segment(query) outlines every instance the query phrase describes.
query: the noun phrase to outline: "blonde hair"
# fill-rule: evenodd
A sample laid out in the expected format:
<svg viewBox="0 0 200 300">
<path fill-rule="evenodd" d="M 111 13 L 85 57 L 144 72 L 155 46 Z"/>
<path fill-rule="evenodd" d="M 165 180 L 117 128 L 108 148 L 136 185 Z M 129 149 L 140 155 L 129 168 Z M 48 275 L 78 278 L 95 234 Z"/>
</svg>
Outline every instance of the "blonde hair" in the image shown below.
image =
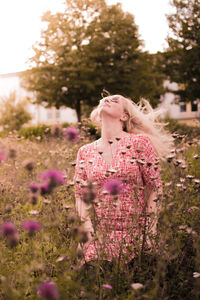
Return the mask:
<svg viewBox="0 0 200 300">
<path fill-rule="evenodd" d="M 160 108 L 153 109 L 148 100 L 142 99 L 136 104 L 130 99 L 124 97 L 120 95 L 112 95 L 114 96 L 109 96 L 102 99 L 111 98 L 115 97 L 122 100 L 124 111 L 128 116 L 128 120 L 124 122 L 124 126 L 123 130 L 129 133 L 140 134 L 144 134 L 150 138 L 153 145 L 158 155 L 161 160 L 165 160 L 167 155 L 169 155 L 171 150 L 174 146 L 174 139 L 169 131 L 163 128 L 169 123 L 158 122 L 158 120 L 161 116 L 163 114 L 164 110 Z M 99 105 L 95 108 L 94 108 L 90 115 L 90 119 L 95 126 L 101 127 L 101 119 L 99 115 Z"/>
</svg>

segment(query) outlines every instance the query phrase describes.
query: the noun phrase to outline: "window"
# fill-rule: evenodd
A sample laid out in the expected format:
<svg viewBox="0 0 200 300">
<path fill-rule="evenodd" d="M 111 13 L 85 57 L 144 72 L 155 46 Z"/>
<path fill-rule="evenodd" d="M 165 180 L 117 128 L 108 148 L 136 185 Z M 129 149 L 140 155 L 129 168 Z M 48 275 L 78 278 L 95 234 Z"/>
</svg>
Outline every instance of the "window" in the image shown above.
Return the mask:
<svg viewBox="0 0 200 300">
<path fill-rule="evenodd" d="M 56 109 L 56 119 L 59 119 L 60 117 L 60 110 Z"/>
<path fill-rule="evenodd" d="M 198 106 L 197 101 L 196 103 L 195 101 L 191 103 L 191 111 L 194 111 L 192 112 L 197 111 L 198 111 Z"/>
<path fill-rule="evenodd" d="M 180 103 L 180 112 L 186 112 L 186 103 L 182 103 L 181 105 Z"/>
<path fill-rule="evenodd" d="M 47 118 L 48 120 L 52 119 L 52 113 L 51 109 L 47 109 Z"/>
</svg>

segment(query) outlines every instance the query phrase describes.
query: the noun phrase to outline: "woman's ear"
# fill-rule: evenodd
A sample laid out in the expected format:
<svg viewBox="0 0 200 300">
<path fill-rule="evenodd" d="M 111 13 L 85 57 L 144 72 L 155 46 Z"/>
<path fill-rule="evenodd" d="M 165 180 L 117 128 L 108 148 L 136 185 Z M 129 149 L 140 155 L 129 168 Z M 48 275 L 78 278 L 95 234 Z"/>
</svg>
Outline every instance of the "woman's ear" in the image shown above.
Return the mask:
<svg viewBox="0 0 200 300">
<path fill-rule="evenodd" d="M 128 120 L 128 114 L 124 112 L 120 119 L 120 121 L 124 121 L 123 122 Z"/>
</svg>

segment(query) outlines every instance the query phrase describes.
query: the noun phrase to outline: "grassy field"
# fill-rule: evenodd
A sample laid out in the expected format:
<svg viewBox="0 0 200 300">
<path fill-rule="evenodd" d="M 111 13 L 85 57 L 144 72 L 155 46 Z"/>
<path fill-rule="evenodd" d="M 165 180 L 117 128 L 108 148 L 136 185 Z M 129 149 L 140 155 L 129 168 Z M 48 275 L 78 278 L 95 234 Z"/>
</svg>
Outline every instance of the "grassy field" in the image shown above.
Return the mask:
<svg viewBox="0 0 200 300">
<path fill-rule="evenodd" d="M 81 130 L 78 141 L 74 142 L 67 140 L 61 135 L 50 135 L 43 138 L 37 137 L 30 139 L 19 138 L 16 134 L 12 134 L 0 140 L 0 161 L 0 215 L 1 232 L 0 241 L 0 299 L 49 299 L 152 299 L 158 300 L 171 299 L 199 299 L 200 295 L 200 220 L 199 216 L 200 204 L 200 140 L 196 138 L 186 139 L 183 134 L 176 137 L 176 147 L 172 153 L 173 157 L 161 165 L 161 173 L 164 191 L 159 222 L 159 228 L 161 235 L 152 239 L 152 250 L 148 250 L 137 256 L 131 270 L 127 270 L 125 265 L 115 266 L 112 272 L 105 268 L 101 271 L 101 262 L 97 262 L 95 270 L 85 278 L 81 271 L 79 263 L 79 254 L 76 250 L 78 241 L 76 231 L 80 224 L 75 214 L 74 205 L 75 201 L 73 180 L 74 172 L 74 164 L 77 152 L 81 146 L 94 140 L 94 136 L 89 135 L 86 130 Z M 53 188 L 52 193 L 31 192 L 30 184 L 42 185 L 40 174 L 55 169 L 63 173 L 65 182 Z M 12 234 L 2 231 L 3 225 L 11 226 L 10 222 L 14 226 Z M 24 221 L 32 221 L 36 222 L 32 229 L 25 226 Z M 40 285 L 48 281 L 52 282 L 50 286 L 43 286 L 44 291 Z"/>
</svg>

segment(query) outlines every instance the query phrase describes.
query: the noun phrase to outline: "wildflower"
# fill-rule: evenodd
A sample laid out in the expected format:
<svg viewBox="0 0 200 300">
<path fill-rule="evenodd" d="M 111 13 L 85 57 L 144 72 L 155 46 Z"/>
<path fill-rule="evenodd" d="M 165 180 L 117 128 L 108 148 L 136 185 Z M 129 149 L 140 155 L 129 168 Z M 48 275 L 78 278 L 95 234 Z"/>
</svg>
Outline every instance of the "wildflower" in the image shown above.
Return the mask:
<svg viewBox="0 0 200 300">
<path fill-rule="evenodd" d="M 13 223 L 9 222 L 4 222 L 1 226 L 1 231 L 4 237 L 7 237 L 13 235 L 17 232 L 16 226 Z"/>
<path fill-rule="evenodd" d="M 70 232 L 72 237 L 75 238 L 79 235 L 79 227 L 75 226 L 73 227 L 72 227 Z"/>
<path fill-rule="evenodd" d="M 49 162 L 49 158 L 48 157 L 45 161 L 45 166 L 47 166 Z"/>
<path fill-rule="evenodd" d="M 172 161 L 175 156 L 175 155 L 172 154 L 167 156 L 167 161 L 170 162 Z"/>
<path fill-rule="evenodd" d="M 77 129 L 73 127 L 68 127 L 65 131 L 65 135 L 67 140 L 72 141 L 77 141 L 78 139 L 78 133 L 79 133 L 78 129 Z"/>
<path fill-rule="evenodd" d="M 14 148 L 10 148 L 9 151 L 9 157 L 14 159 L 15 157 L 16 159 L 16 150 Z"/>
<path fill-rule="evenodd" d="M 194 230 L 193 231 L 191 227 L 187 227 L 186 230 L 188 234 L 196 234 L 196 232 Z"/>
<path fill-rule="evenodd" d="M 30 201 L 32 205 L 33 203 L 33 205 L 37 204 L 38 198 L 37 194 L 35 193 L 34 193 L 30 195 Z"/>
<path fill-rule="evenodd" d="M 43 199 L 43 202 L 46 204 L 50 204 L 51 202 L 51 201 L 47 199 Z"/>
<path fill-rule="evenodd" d="M 108 180 L 103 186 L 103 189 L 107 191 L 112 195 L 116 195 L 121 193 L 122 189 L 123 189 L 122 182 L 121 180 L 114 179 L 110 179 L 112 180 Z"/>
<path fill-rule="evenodd" d="M 12 210 L 12 206 L 9 204 L 8 203 L 5 207 L 5 212 L 10 213 Z"/>
<path fill-rule="evenodd" d="M 66 86 L 63 86 L 61 89 L 61 90 L 63 93 L 67 93 L 68 89 Z"/>
<path fill-rule="evenodd" d="M 67 256 L 65 255 L 63 255 L 59 257 L 56 259 L 56 262 L 61 262 L 65 260 L 66 258 L 67 260 Z"/>
<path fill-rule="evenodd" d="M 194 176 L 193 175 L 189 175 L 189 174 L 185 177 L 188 179 L 194 179 Z"/>
<path fill-rule="evenodd" d="M 18 244 L 19 240 L 19 236 L 17 232 L 16 226 L 13 223 L 9 222 L 4 222 L 1 226 L 1 230 L 2 234 L 7 240 L 7 242 L 10 247 L 14 247 Z"/>
<path fill-rule="evenodd" d="M 32 185 L 31 183 L 29 187 L 32 193 L 36 193 L 38 191 L 39 187 L 36 183 L 32 183 Z"/>
<path fill-rule="evenodd" d="M 101 286 L 107 289 L 110 289 L 111 291 L 112 287 L 112 286 L 108 284 L 104 284 Z"/>
<path fill-rule="evenodd" d="M 63 173 L 56 170 L 49 170 L 45 172 L 41 174 L 40 173 L 40 178 L 43 180 L 49 180 L 48 188 L 51 189 L 57 186 L 64 184 L 64 177 Z"/>
<path fill-rule="evenodd" d="M 55 126 L 54 124 L 51 128 L 51 134 L 56 137 L 59 137 L 63 135 L 63 129 L 61 125 L 57 124 Z"/>
<path fill-rule="evenodd" d="M 37 222 L 29 220 L 25 221 L 23 224 L 23 228 L 29 232 L 29 236 L 30 234 L 31 236 L 35 234 L 35 233 L 41 229 L 41 224 Z"/>
<path fill-rule="evenodd" d="M 68 216 L 68 220 L 69 224 L 72 224 L 76 222 L 77 218 L 78 217 L 74 214 L 69 214 Z"/>
<path fill-rule="evenodd" d="M 77 249 L 76 253 L 79 260 L 80 259 L 84 257 L 84 253 L 81 249 Z"/>
<path fill-rule="evenodd" d="M 84 244 L 88 242 L 88 233 L 86 231 L 82 230 L 80 230 L 79 233 L 79 242 Z"/>
<path fill-rule="evenodd" d="M 85 294 L 86 294 L 84 290 L 81 290 L 80 292 L 80 296 L 85 296 Z"/>
<path fill-rule="evenodd" d="M 38 288 L 38 291 L 37 292 L 39 296 L 45 299 L 50 300 L 55 300 L 59 299 L 59 292 L 54 282 L 50 282 L 49 280 L 49 282 L 45 282 L 41 284 Z"/>
<path fill-rule="evenodd" d="M 135 290 L 137 290 L 144 287 L 144 285 L 140 283 L 134 283 L 130 285 L 132 286 L 131 287 Z"/>
<path fill-rule="evenodd" d="M 76 162 L 74 161 L 75 162 L 71 162 L 72 167 L 73 166 L 76 166 Z"/>
<path fill-rule="evenodd" d="M 82 198 L 85 203 L 88 204 L 92 203 L 95 199 L 96 197 L 96 193 L 92 190 L 88 190 L 83 193 L 83 198 Z"/>
<path fill-rule="evenodd" d="M 41 195 L 47 194 L 51 192 L 52 191 L 49 187 L 49 183 L 48 182 L 44 182 L 46 183 L 42 183 L 40 186 L 40 189 Z"/>
<path fill-rule="evenodd" d="M 28 212 L 30 213 L 28 214 L 34 215 L 38 214 L 38 211 L 36 210 L 32 210 Z"/>
<path fill-rule="evenodd" d="M 200 179 L 194 179 L 194 183 L 196 184 L 200 184 Z"/>
<path fill-rule="evenodd" d="M 32 171 L 34 167 L 34 163 L 32 159 L 25 159 L 27 160 L 23 161 L 23 163 L 22 163 L 24 168 L 28 170 L 28 171 Z"/>
<path fill-rule="evenodd" d="M 196 272 L 193 272 L 193 277 L 196 278 L 200 277 L 200 273 Z"/>
</svg>

